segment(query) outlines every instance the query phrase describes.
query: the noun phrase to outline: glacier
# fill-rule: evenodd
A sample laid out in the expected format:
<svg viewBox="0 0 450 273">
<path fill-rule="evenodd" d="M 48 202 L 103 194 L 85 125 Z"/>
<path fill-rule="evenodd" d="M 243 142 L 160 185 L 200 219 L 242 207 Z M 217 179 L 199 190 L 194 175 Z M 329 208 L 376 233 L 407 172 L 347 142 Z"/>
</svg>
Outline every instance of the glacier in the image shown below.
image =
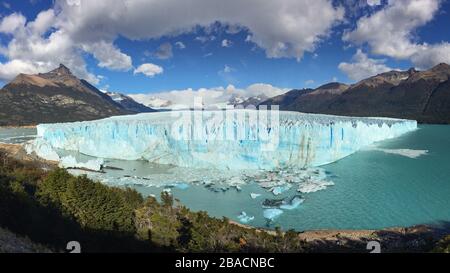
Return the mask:
<svg viewBox="0 0 450 273">
<path fill-rule="evenodd" d="M 76 152 L 94 157 L 127 160 L 145 160 L 153 163 L 192 168 L 210 168 L 228 170 L 241 170 L 245 169 L 264 170 L 316 167 L 334 162 L 376 142 L 393 138 L 417 129 L 417 122 L 413 120 L 368 117 L 364 118 L 313 114 L 285 111 L 238 110 L 216 111 L 193 111 L 158 112 L 124 116 L 116 116 L 98 120 L 67 123 L 41 124 L 37 126 L 37 137 L 32 145 L 38 155 L 44 158 L 49 157 L 53 160 L 59 159 L 54 151 L 59 149 Z"/>
</svg>

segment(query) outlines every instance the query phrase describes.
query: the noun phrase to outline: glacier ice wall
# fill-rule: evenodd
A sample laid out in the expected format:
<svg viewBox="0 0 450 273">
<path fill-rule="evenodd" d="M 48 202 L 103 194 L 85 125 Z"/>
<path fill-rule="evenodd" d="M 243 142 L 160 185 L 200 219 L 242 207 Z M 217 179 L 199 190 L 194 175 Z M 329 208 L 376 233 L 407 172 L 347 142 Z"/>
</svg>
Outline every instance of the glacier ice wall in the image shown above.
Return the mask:
<svg viewBox="0 0 450 273">
<path fill-rule="evenodd" d="M 271 169 L 287 167 L 305 167 L 325 165 L 347 156 L 375 142 L 396 137 L 417 128 L 417 121 L 386 118 L 360 118 L 298 113 L 285 111 L 280 111 L 276 117 L 252 119 L 257 110 L 229 110 L 227 115 L 224 111 L 189 111 L 148 113 L 128 116 L 119 116 L 93 121 L 52 124 L 41 124 L 37 126 L 39 147 L 43 147 L 42 141 L 54 148 L 78 152 L 95 157 L 131 160 L 141 159 L 160 164 L 171 164 L 184 167 L 197 168 L 240 169 Z M 198 112 L 203 112 L 198 123 Z M 272 149 L 267 149 L 268 142 L 272 144 Z M 261 135 L 265 138 L 257 137 Z"/>
</svg>

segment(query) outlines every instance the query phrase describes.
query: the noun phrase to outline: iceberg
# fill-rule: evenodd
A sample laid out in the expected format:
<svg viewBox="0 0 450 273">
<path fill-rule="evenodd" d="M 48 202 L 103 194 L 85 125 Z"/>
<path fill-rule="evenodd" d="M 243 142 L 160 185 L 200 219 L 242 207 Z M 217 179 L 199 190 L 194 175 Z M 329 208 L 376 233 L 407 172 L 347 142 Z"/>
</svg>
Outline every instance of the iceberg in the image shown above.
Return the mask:
<svg viewBox="0 0 450 273">
<path fill-rule="evenodd" d="M 100 158 L 89 160 L 86 162 L 78 162 L 74 156 L 69 155 L 69 156 L 62 157 L 59 163 L 59 167 L 64 168 L 74 168 L 85 169 L 95 171 L 99 171 L 101 170 L 104 163 L 103 159 Z"/>
<path fill-rule="evenodd" d="M 333 186 L 335 182 L 323 180 L 310 180 L 306 182 L 304 182 L 299 184 L 298 189 L 299 192 L 306 193 L 311 193 L 326 189 L 329 186 Z"/>
<path fill-rule="evenodd" d="M 377 148 L 373 148 L 372 150 L 376 151 L 385 152 L 383 153 L 398 155 L 410 158 L 415 159 L 421 156 L 426 155 L 430 152 L 427 150 L 423 150 L 403 149 L 387 149 Z"/>
<path fill-rule="evenodd" d="M 386 118 L 361 118 L 299 113 L 286 111 L 278 112 L 255 110 L 199 111 L 158 112 L 124 116 L 116 116 L 99 120 L 69 123 L 39 124 L 37 130 L 38 156 L 55 158 L 52 149 L 59 149 L 77 152 L 94 157 L 127 160 L 146 160 L 153 163 L 166 164 L 190 168 L 212 168 L 222 170 L 271 170 L 282 168 L 298 168 L 315 167 L 334 162 L 378 141 L 397 137 L 403 134 L 417 129 L 417 121 Z"/>
<path fill-rule="evenodd" d="M 242 211 L 240 215 L 239 214 L 238 218 L 240 222 L 245 224 L 250 222 L 254 220 L 254 216 L 248 216 L 246 212 Z"/>
<path fill-rule="evenodd" d="M 272 188 L 272 190 L 271 190 L 274 195 L 279 195 L 288 190 L 292 187 L 291 186 L 290 184 L 286 184 L 283 186 L 277 186 Z"/>
<path fill-rule="evenodd" d="M 250 193 L 251 198 L 254 199 L 258 198 L 258 197 L 262 195 L 260 194 L 254 193 Z"/>
<path fill-rule="evenodd" d="M 289 202 L 283 202 L 283 203 L 280 207 L 281 209 L 290 210 L 296 209 L 298 206 L 304 202 L 304 199 L 299 196 L 293 196 L 295 197 L 291 198 Z"/>
<path fill-rule="evenodd" d="M 189 184 L 185 183 L 178 183 L 173 186 L 176 188 L 182 190 L 188 189 L 189 188 Z"/>
<path fill-rule="evenodd" d="M 265 218 L 270 221 L 272 221 L 274 220 L 282 214 L 283 214 L 283 211 L 280 209 L 274 208 L 270 208 L 272 209 L 265 209 L 263 213 L 264 218 Z"/>
</svg>

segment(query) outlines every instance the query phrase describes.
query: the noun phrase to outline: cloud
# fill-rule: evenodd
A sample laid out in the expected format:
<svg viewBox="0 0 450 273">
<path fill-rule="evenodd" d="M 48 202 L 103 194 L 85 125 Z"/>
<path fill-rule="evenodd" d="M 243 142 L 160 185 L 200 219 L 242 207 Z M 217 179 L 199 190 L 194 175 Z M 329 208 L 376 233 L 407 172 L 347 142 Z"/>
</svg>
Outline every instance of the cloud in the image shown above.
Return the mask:
<svg viewBox="0 0 450 273">
<path fill-rule="evenodd" d="M 232 43 L 230 40 L 225 39 L 223 40 L 222 41 L 221 46 L 224 47 L 231 47 Z"/>
<path fill-rule="evenodd" d="M 213 35 L 209 35 L 211 36 L 199 36 L 195 37 L 195 40 L 201 42 L 201 43 L 205 43 L 211 41 L 213 41 L 217 38 Z"/>
<path fill-rule="evenodd" d="M 21 14 L 17 13 L 12 13 L 12 14 L 3 18 L 0 23 L 0 32 L 2 33 L 11 34 L 24 27 L 26 22 L 26 18 Z"/>
<path fill-rule="evenodd" d="M 287 57 L 301 59 L 305 51 L 314 51 L 318 43 L 329 34 L 334 25 L 342 20 L 344 16 L 344 8 L 334 7 L 331 0 L 282 0 L 278 1 L 264 0 L 249 0 L 245 1 L 235 0 L 224 1 L 214 0 L 200 0 L 184 1 L 170 0 L 162 1 L 157 4 L 150 4 L 146 1 L 131 1 L 117 0 L 112 6 L 109 0 L 88 1 L 81 1 L 80 6 L 68 6 L 65 1 L 56 1 L 61 9 L 60 17 L 61 21 L 60 26 L 70 32 L 75 37 L 86 40 L 98 39 L 111 40 L 121 36 L 134 40 L 139 40 L 162 37 L 167 35 L 172 36 L 196 30 L 198 26 L 206 28 L 217 22 L 230 26 L 246 29 L 250 32 L 252 41 L 265 50 L 267 56 L 273 58 Z"/>
<path fill-rule="evenodd" d="M 4 46 L 0 46 L 0 54 L 7 59 L 4 63 L 0 63 L 0 80 L 8 81 L 14 78 L 17 74 L 22 73 L 31 74 L 48 71 L 57 67 L 61 62 L 69 67 L 76 76 L 83 78 L 94 84 L 99 83 L 100 79 L 87 71 L 85 62 L 81 53 L 83 44 L 76 44 L 68 33 L 62 30 L 58 30 L 48 33 L 48 31 L 56 25 L 58 20 L 53 9 L 40 12 L 36 17 L 35 20 L 27 22 L 25 17 L 21 14 L 13 13 L 1 19 L 0 24 L 0 33 L 10 36 L 9 42 Z"/>
<path fill-rule="evenodd" d="M 0 47 L 0 53 L 7 60 L 1 65 L 20 68 L 17 64 L 23 64 L 37 72 L 44 67 L 49 69 L 57 67 L 59 63 L 64 63 L 78 76 L 96 84 L 101 80 L 97 76 L 87 71 L 84 53 L 90 53 L 98 62 L 98 66 L 113 70 L 126 71 L 132 68 L 132 59 L 115 45 L 115 40 L 122 37 L 132 40 L 140 40 L 157 39 L 163 36 L 173 37 L 185 33 L 193 33 L 200 28 L 207 29 L 218 22 L 230 32 L 234 33 L 244 29 L 248 31 L 251 42 L 263 49 L 269 58 L 280 58 L 284 57 L 301 59 L 305 51 L 313 52 L 322 39 L 329 35 L 334 25 L 343 19 L 345 9 L 333 6 L 332 0 L 250 0 L 246 1 L 234 0 L 225 1 L 213 0 L 194 0 L 188 1 L 166 0 L 158 3 L 140 0 L 135 1 L 117 0 L 112 5 L 110 0 L 55 0 L 53 8 L 39 13 L 34 20 L 29 21 L 20 13 L 13 13 L 1 19 L 0 32 L 9 36 L 7 45 Z M 205 36 L 197 39 L 206 42 L 216 39 L 214 35 Z M 157 54 L 163 58 L 169 58 L 170 54 Z M 5 73 L 7 80 L 14 76 L 10 73 Z"/>
<path fill-rule="evenodd" d="M 365 53 L 363 53 L 359 48 L 356 53 L 352 59 L 352 63 L 343 62 L 339 64 L 338 68 L 343 72 L 351 79 L 357 81 L 379 74 L 385 72 L 393 70 L 393 69 L 389 67 L 384 64 L 385 60 L 370 59 Z"/>
<path fill-rule="evenodd" d="M 176 109 L 186 109 L 194 106 L 194 98 L 202 97 L 203 105 L 209 107 L 224 108 L 232 97 L 233 96 L 238 96 L 244 98 L 246 98 L 264 95 L 268 97 L 273 97 L 287 92 L 292 89 L 275 87 L 269 84 L 257 83 L 242 89 L 231 85 L 226 87 L 204 88 L 200 88 L 196 90 L 190 88 L 181 90 L 174 90 L 165 92 L 142 94 L 134 94 L 128 95 L 137 101 L 146 105 L 155 106 L 154 101 L 161 105 L 161 102 L 169 102 L 172 104 L 167 108 Z"/>
<path fill-rule="evenodd" d="M 48 70 L 46 66 L 45 65 L 39 66 L 37 66 L 33 63 L 20 60 L 14 60 L 4 63 L 0 63 L 0 80 L 8 80 L 12 79 L 20 73 L 31 74 L 39 72 L 47 72 Z"/>
<path fill-rule="evenodd" d="M 224 65 L 224 68 L 218 71 L 218 75 L 227 83 L 230 84 L 234 84 L 238 83 L 238 81 L 233 74 L 236 70 L 236 69 L 228 65 Z"/>
<path fill-rule="evenodd" d="M 426 24 L 432 20 L 439 9 L 442 0 L 391 0 L 386 6 L 373 14 L 369 16 L 365 16 L 358 20 L 355 30 L 350 31 L 346 31 L 343 36 L 343 40 L 349 42 L 359 45 L 368 44 L 372 53 L 391 57 L 399 59 L 409 59 L 420 68 L 428 68 L 441 62 L 449 61 L 450 50 L 447 43 L 431 45 L 414 42 L 418 39 L 414 35 L 416 29 Z M 441 58 L 436 54 L 441 54 Z M 431 58 L 427 62 L 426 58 Z"/>
<path fill-rule="evenodd" d="M 161 67 L 157 65 L 150 63 L 146 63 L 139 66 L 139 67 L 134 70 L 134 74 L 138 74 L 141 73 L 149 77 L 154 77 L 155 75 L 162 74 L 164 71 L 165 70 Z"/>
<path fill-rule="evenodd" d="M 184 43 L 180 41 L 179 41 L 175 43 L 175 46 L 179 49 L 185 49 L 186 47 Z"/>
<path fill-rule="evenodd" d="M 173 56 L 172 45 L 169 43 L 162 43 L 154 53 L 154 56 L 159 59 L 163 59 L 163 60 L 172 58 Z"/>
<path fill-rule="evenodd" d="M 444 63 L 450 64 L 450 43 L 445 42 L 435 45 L 425 45 L 418 49 L 416 53 L 414 53 L 411 57 L 412 62 L 420 69 L 426 69 L 436 65 L 443 62 Z"/>
<path fill-rule="evenodd" d="M 315 81 L 313 80 L 307 80 L 306 82 L 305 80 L 305 85 L 308 85 L 309 86 L 315 83 Z"/>
<path fill-rule="evenodd" d="M 107 68 L 111 70 L 124 71 L 129 71 L 132 67 L 132 62 L 131 57 L 123 53 L 116 47 L 112 44 L 104 41 L 99 41 L 101 42 L 84 44 L 83 43 L 82 47 L 87 53 L 92 53 L 95 58 L 99 61 L 98 66 L 103 68 Z"/>
</svg>

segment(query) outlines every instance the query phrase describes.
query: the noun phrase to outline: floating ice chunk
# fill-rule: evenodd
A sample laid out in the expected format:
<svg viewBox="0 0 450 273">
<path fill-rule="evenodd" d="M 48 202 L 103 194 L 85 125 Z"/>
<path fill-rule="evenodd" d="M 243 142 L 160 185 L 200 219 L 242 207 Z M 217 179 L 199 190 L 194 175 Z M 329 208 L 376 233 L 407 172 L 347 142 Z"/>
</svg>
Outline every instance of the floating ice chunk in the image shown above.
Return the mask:
<svg viewBox="0 0 450 273">
<path fill-rule="evenodd" d="M 271 190 L 274 195 L 279 195 L 288 190 L 292 187 L 291 186 L 290 184 L 287 184 L 283 186 L 277 186 L 272 188 L 272 190 Z"/>
<path fill-rule="evenodd" d="M 279 207 L 282 209 L 291 210 L 297 208 L 300 204 L 304 202 L 304 198 L 303 200 L 300 196 L 294 196 L 289 202 L 285 202 Z"/>
<path fill-rule="evenodd" d="M 251 198 L 254 199 L 258 198 L 258 197 L 262 195 L 260 194 L 254 193 L 250 193 Z"/>
<path fill-rule="evenodd" d="M 249 222 L 254 220 L 254 216 L 250 216 L 245 213 L 247 212 L 242 211 L 240 215 L 239 214 L 238 218 L 241 223 L 249 223 Z"/>
<path fill-rule="evenodd" d="M 427 150 L 423 150 L 403 149 L 389 149 L 375 148 L 372 150 L 374 150 L 390 154 L 393 154 L 402 156 L 415 159 L 416 158 L 420 157 L 420 156 L 428 154 L 429 151 Z"/>
<path fill-rule="evenodd" d="M 281 209 L 272 208 L 270 209 L 265 209 L 263 213 L 264 218 L 265 218 L 271 221 L 275 220 L 276 218 L 280 216 L 283 212 Z"/>
<path fill-rule="evenodd" d="M 182 190 L 184 190 L 190 187 L 190 185 L 186 183 L 177 183 L 169 185 L 172 186 L 175 188 Z"/>
<path fill-rule="evenodd" d="M 233 186 L 237 186 L 242 185 L 246 183 L 242 178 L 243 177 L 238 176 L 234 176 L 236 177 L 233 177 L 229 179 L 227 180 L 229 181 L 227 181 L 229 185 Z"/>
<path fill-rule="evenodd" d="M 59 167 L 64 168 L 75 168 L 91 170 L 96 171 L 100 171 L 104 163 L 103 159 L 99 158 L 93 159 L 86 162 L 78 162 L 74 156 L 69 155 L 62 158 L 61 159 L 59 163 Z"/>
<path fill-rule="evenodd" d="M 304 193 L 310 193 L 315 192 L 326 189 L 329 185 L 330 186 L 334 185 L 334 183 L 330 181 L 323 180 L 319 181 L 315 181 L 314 180 L 305 182 L 299 184 L 298 191 Z"/>
<path fill-rule="evenodd" d="M 60 159 L 59 155 L 57 153 L 52 146 L 47 143 L 47 142 L 40 138 L 36 138 L 36 139 L 27 143 L 24 148 L 27 153 L 28 154 L 32 154 L 33 152 L 38 156 L 46 160 L 55 161 L 59 161 Z"/>
</svg>

